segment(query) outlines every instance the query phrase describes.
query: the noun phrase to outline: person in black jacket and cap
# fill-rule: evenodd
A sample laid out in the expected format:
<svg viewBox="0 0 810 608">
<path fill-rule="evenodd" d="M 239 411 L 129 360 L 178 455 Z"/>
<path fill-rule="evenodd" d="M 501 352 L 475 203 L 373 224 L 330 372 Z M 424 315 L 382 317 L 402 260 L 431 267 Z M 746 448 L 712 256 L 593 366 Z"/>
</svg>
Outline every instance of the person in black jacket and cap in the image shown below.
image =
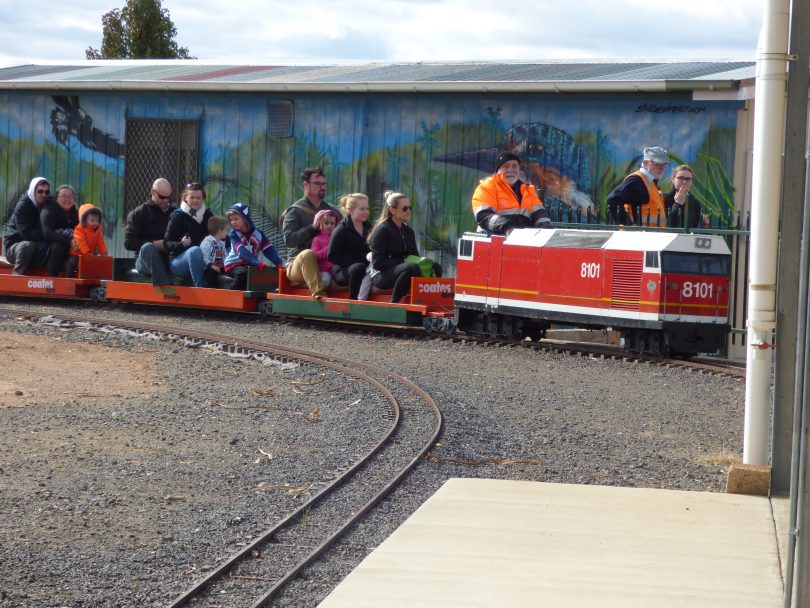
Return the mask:
<svg viewBox="0 0 810 608">
<path fill-rule="evenodd" d="M 31 180 L 28 190 L 19 199 L 10 218 L 6 224 L 3 239 L 3 252 L 9 263 L 13 265 L 13 274 L 20 275 L 26 274 L 32 269 L 45 267 L 48 254 L 48 243 L 45 239 L 40 219 L 40 212 L 43 206 L 50 196 L 50 183 L 43 177 L 36 177 Z"/>
<path fill-rule="evenodd" d="M 658 180 L 662 177 L 665 167 L 669 164 L 668 151 L 660 146 L 644 147 L 641 168 L 628 176 L 609 193 L 606 201 L 609 212 L 608 222 L 624 225 L 666 226 L 666 217 L 663 196 L 658 187 Z"/>
</svg>

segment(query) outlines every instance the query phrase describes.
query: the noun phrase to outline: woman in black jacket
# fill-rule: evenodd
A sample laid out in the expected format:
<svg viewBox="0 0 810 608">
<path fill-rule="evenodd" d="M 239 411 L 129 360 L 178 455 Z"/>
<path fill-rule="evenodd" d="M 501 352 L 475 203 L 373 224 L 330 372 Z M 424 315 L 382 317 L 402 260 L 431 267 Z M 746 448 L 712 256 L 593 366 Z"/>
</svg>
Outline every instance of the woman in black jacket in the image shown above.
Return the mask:
<svg viewBox="0 0 810 608">
<path fill-rule="evenodd" d="M 671 178 L 672 184 L 672 190 L 664 195 L 664 203 L 669 227 L 681 228 L 685 226 L 689 228 L 703 228 L 703 220 L 702 211 L 699 203 L 689 192 L 693 184 L 693 169 L 688 165 L 679 165 L 673 169 Z"/>
<path fill-rule="evenodd" d="M 170 256 L 170 270 L 172 274 L 181 277 L 191 277 L 194 287 L 205 287 L 205 261 L 200 245 L 208 233 L 207 223 L 212 215 L 211 211 L 207 209 L 204 203 L 206 194 L 201 184 L 195 182 L 187 185 L 182 194 L 180 208 L 173 211 L 169 219 L 164 239 L 164 245 Z"/>
<path fill-rule="evenodd" d="M 372 226 L 368 220 L 369 214 L 369 203 L 367 195 L 360 193 L 355 193 L 341 197 L 340 202 L 345 216 L 333 231 L 330 239 L 327 258 L 334 265 L 332 270 L 334 281 L 337 285 L 349 286 L 349 299 L 357 299 L 364 276 L 369 263 L 367 257 L 370 250 L 367 241 Z"/>
<path fill-rule="evenodd" d="M 50 199 L 46 201 L 40 213 L 40 221 L 45 239 L 49 244 L 49 251 L 46 265 L 48 276 L 57 277 L 65 264 L 70 248 L 76 246 L 72 231 L 79 222 L 77 208 L 75 204 L 75 193 L 72 187 L 68 185 L 63 185 L 56 189 L 56 199 Z M 75 268 L 71 268 L 68 274 L 69 277 L 75 272 Z"/>
<path fill-rule="evenodd" d="M 374 286 L 380 289 L 393 289 L 391 302 L 396 303 L 410 291 L 411 278 L 420 276 L 420 269 L 417 264 L 404 262 L 408 255 L 419 256 L 414 231 L 405 223 L 410 217 L 412 206 L 405 194 L 388 191 L 385 195 L 385 205 L 382 213 L 369 238 L 369 243 L 372 257 L 371 261 L 373 281 Z M 440 264 L 434 263 L 434 274 L 441 277 L 442 271 Z"/>
</svg>

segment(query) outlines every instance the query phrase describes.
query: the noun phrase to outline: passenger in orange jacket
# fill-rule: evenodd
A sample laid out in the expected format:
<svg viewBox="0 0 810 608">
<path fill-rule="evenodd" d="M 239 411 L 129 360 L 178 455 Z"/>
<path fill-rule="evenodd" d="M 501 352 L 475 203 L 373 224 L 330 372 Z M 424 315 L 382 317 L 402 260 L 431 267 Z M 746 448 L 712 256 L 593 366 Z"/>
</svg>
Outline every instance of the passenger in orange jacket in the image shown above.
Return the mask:
<svg viewBox="0 0 810 608">
<path fill-rule="evenodd" d="M 79 224 L 75 227 L 73 235 L 78 248 L 71 249 L 66 271 L 68 277 L 74 276 L 78 267 L 79 255 L 107 255 L 108 251 L 103 238 L 102 221 L 102 211 L 90 203 L 84 203 L 79 210 Z"/>
<path fill-rule="evenodd" d="M 496 162 L 496 173 L 490 177 L 481 181 L 476 189 L 472 199 L 472 208 L 477 225 L 486 232 L 507 235 L 516 228 L 549 228 L 551 224 L 549 216 L 533 185 L 520 181 L 520 159 L 515 153 L 505 152 L 500 154 Z"/>
</svg>

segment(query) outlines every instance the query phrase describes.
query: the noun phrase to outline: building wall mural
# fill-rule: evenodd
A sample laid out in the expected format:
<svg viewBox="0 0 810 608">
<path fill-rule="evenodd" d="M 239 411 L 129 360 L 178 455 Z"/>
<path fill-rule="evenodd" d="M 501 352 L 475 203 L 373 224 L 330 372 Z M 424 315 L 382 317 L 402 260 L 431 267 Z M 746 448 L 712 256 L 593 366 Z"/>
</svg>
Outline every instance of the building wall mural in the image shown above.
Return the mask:
<svg viewBox="0 0 810 608">
<path fill-rule="evenodd" d="M 668 148 L 675 162 L 687 162 L 697 169 L 695 189 L 708 213 L 722 219 L 733 211 L 733 166 L 737 113 L 743 102 L 694 102 L 686 94 L 636 95 L 493 94 L 485 97 L 465 94 L 376 95 L 339 94 L 278 97 L 241 94 L 6 94 L 0 95 L 0 209 L 3 219 L 33 176 L 44 175 L 53 185 L 72 183 L 82 199 L 100 205 L 105 215 L 105 235 L 115 255 L 123 255 L 126 119 L 198 119 L 200 127 L 200 178 L 208 192 L 208 206 L 219 214 L 236 201 L 247 203 L 263 225 L 280 243 L 277 227 L 281 211 L 301 196 L 300 173 L 306 166 L 323 165 L 328 179 L 327 201 L 334 202 L 344 193 L 367 192 L 377 215 L 386 189 L 408 193 L 414 205 L 413 223 L 423 252 L 451 267 L 458 235 L 474 228 L 469 199 L 479 180 L 492 173 L 494 158 L 507 149 L 525 158 L 525 173 L 537 186 L 546 205 L 556 211 L 603 213 L 606 194 L 639 164 L 642 147 L 654 144 Z M 268 101 L 273 98 L 293 101 L 294 125 L 292 137 L 268 136 Z M 661 187 L 668 190 L 667 173 Z"/>
</svg>

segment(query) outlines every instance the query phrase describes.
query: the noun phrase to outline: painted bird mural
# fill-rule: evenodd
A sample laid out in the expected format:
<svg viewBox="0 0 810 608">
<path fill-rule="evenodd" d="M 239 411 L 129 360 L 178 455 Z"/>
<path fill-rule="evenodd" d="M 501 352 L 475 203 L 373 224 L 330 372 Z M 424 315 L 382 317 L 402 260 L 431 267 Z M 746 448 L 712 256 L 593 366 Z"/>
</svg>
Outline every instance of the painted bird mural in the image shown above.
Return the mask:
<svg viewBox="0 0 810 608">
<path fill-rule="evenodd" d="M 515 123 L 506 133 L 500 145 L 496 147 L 462 151 L 435 158 L 436 160 L 472 168 L 488 174 L 493 173 L 495 160 L 500 153 L 508 151 L 519 155 L 523 161 L 521 179 L 530 181 L 540 189 L 542 199 L 546 205 L 550 203 L 565 204 L 576 210 L 593 210 L 594 204 L 588 192 L 591 186 L 588 159 L 584 149 L 574 141 L 573 137 L 563 130 L 544 123 Z"/>
<path fill-rule="evenodd" d="M 100 152 L 112 158 L 124 158 L 126 147 L 114 137 L 94 127 L 92 119 L 80 106 L 78 96 L 51 96 L 57 106 L 51 113 L 50 118 L 53 134 L 59 143 L 67 147 L 69 136 L 73 136 L 84 146 L 92 150 Z"/>
</svg>

